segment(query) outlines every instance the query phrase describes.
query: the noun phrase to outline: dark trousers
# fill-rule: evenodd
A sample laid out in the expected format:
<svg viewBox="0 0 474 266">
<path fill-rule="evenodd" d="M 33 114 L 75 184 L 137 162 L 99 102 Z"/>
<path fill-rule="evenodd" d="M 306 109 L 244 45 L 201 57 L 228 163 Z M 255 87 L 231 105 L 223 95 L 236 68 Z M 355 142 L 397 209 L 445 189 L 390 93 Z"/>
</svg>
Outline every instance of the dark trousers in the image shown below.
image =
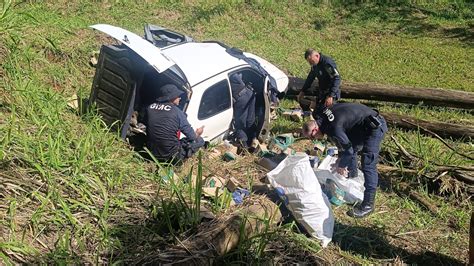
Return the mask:
<svg viewBox="0 0 474 266">
<path fill-rule="evenodd" d="M 370 129 L 364 140 L 363 144 L 361 160 L 361 169 L 364 175 L 364 184 L 365 190 L 364 195 L 364 199 L 366 199 L 366 195 L 372 195 L 375 193 L 378 183 L 378 179 L 377 166 L 380 148 L 380 144 L 382 141 L 385 133 L 388 129 L 385 120 L 382 116 L 378 116 L 381 124 L 378 128 L 374 129 Z"/>
<path fill-rule="evenodd" d="M 254 93 L 251 89 L 245 88 L 235 97 L 234 106 L 234 114 L 233 112 L 234 120 L 235 138 L 237 142 L 241 142 L 242 144 L 247 145 L 252 141 L 255 136 L 255 103 L 256 99 Z"/>
<path fill-rule="evenodd" d="M 180 141 L 180 149 L 176 157 L 177 157 L 176 160 L 180 161 L 189 158 L 196 153 L 199 149 L 205 145 L 205 141 L 200 137 L 199 136 L 196 140 L 192 141 L 186 138 L 182 138 Z"/>
<path fill-rule="evenodd" d="M 181 164 L 185 159 L 189 158 L 196 153 L 199 149 L 205 145 L 205 141 L 199 136 L 196 140 L 192 141 L 187 138 L 183 138 L 179 140 L 179 146 L 177 152 L 173 156 L 169 157 L 161 157 L 154 152 L 153 153 L 153 148 L 148 147 L 152 152 L 155 158 L 160 162 L 164 163 L 177 164 Z M 153 160 L 148 154 L 144 154 L 144 157 L 150 160 Z"/>
</svg>

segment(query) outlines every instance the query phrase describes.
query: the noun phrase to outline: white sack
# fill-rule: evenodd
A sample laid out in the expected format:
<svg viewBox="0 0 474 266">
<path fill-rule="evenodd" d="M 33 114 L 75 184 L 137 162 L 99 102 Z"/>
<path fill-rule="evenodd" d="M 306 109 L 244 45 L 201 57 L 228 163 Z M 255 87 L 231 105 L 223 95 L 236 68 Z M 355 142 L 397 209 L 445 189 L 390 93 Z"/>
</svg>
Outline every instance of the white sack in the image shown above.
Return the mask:
<svg viewBox="0 0 474 266">
<path fill-rule="evenodd" d="M 323 193 L 309 162 L 309 157 L 305 154 L 289 155 L 285 160 L 284 160 L 273 170 L 267 174 L 270 184 L 276 189 L 284 192 L 283 199 L 297 221 L 314 237 L 322 241 L 322 246 L 326 247 L 332 238 L 334 225 L 334 217 L 328 200 L 325 194 Z"/>
<path fill-rule="evenodd" d="M 321 184 L 325 184 L 327 179 L 333 180 L 339 188 L 345 192 L 344 201 L 350 204 L 363 201 L 364 191 L 365 190 L 363 173 L 358 169 L 358 173 L 357 177 L 351 178 L 347 178 L 340 175 L 335 171 L 337 166 L 336 162 L 338 158 L 337 156 L 330 156 L 328 155 L 320 164 L 315 172 L 316 176 Z"/>
</svg>

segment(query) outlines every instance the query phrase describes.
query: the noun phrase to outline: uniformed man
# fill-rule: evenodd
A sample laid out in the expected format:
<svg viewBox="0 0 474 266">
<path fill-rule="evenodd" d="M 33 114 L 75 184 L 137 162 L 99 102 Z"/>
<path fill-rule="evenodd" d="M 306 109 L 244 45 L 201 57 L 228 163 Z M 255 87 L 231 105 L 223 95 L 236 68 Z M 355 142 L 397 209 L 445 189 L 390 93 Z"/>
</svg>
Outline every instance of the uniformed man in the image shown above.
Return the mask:
<svg viewBox="0 0 474 266">
<path fill-rule="evenodd" d="M 168 84 L 160 88 L 159 92 L 161 96 L 153 103 L 147 107 L 146 114 L 147 130 L 147 147 L 159 161 L 175 163 L 179 162 L 193 155 L 201 147 L 205 145 L 204 140 L 200 137 L 203 132 L 204 125 L 194 131 L 188 121 L 185 113 L 177 107 L 180 102 L 180 96 L 184 93 L 174 85 Z M 185 138 L 180 139 L 180 133 L 185 134 Z"/>
<path fill-rule="evenodd" d="M 230 79 L 233 101 L 234 111 L 233 113 L 235 134 L 234 132 L 235 141 L 243 148 L 249 148 L 255 136 L 255 102 L 256 100 L 254 90 L 243 82 L 241 72 L 230 75 Z"/>
<path fill-rule="evenodd" d="M 337 168 L 338 173 L 349 178 L 357 176 L 357 153 L 361 148 L 362 152 L 361 169 L 364 175 L 364 186 L 365 188 L 363 201 L 348 212 L 349 216 L 360 218 L 368 215 L 373 212 L 377 185 L 378 185 L 378 176 L 376 167 L 378 160 L 380 144 L 387 129 L 386 123 L 383 117 L 376 111 L 362 104 L 350 103 L 338 103 L 324 109 L 323 112 L 315 116 L 315 120 L 307 121 L 303 127 L 303 134 L 307 137 L 321 139 L 323 135 L 327 135 L 329 139 L 337 145 L 339 152 L 339 162 Z"/>
<path fill-rule="evenodd" d="M 307 61 L 310 65 L 311 69 L 303 86 L 298 96 L 298 100 L 303 111 L 310 111 L 310 105 L 301 101 L 305 95 L 309 95 L 309 90 L 315 78 L 318 78 L 319 88 L 316 94 L 317 98 L 315 112 L 319 113 L 326 107 L 332 106 L 340 97 L 340 88 L 339 88 L 341 80 L 337 67 L 333 59 L 318 52 L 311 48 L 305 51 L 304 56 Z"/>
</svg>

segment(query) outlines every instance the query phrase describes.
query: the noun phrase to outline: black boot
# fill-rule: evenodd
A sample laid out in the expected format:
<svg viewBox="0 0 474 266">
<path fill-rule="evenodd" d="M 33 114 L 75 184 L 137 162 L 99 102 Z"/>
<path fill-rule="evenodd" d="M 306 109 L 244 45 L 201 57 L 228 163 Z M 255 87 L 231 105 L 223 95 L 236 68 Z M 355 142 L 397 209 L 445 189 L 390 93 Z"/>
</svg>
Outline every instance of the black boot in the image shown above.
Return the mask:
<svg viewBox="0 0 474 266">
<path fill-rule="evenodd" d="M 373 212 L 374 210 L 375 196 L 375 192 L 371 193 L 364 193 L 364 199 L 362 203 L 358 204 L 351 210 L 349 210 L 347 214 L 352 217 L 357 218 L 362 218 L 367 216 Z"/>
</svg>

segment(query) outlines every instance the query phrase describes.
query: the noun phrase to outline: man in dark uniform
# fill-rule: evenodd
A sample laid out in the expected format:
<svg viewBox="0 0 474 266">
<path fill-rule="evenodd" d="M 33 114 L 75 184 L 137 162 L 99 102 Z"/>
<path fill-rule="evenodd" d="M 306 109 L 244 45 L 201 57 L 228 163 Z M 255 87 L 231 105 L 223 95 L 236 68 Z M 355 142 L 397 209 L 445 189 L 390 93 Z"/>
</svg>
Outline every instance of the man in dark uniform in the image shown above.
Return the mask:
<svg viewBox="0 0 474 266">
<path fill-rule="evenodd" d="M 255 120 L 255 102 L 256 100 L 254 92 L 251 87 L 250 87 L 243 82 L 241 73 L 235 73 L 230 76 L 230 79 L 232 94 L 234 110 L 233 114 L 234 120 L 234 126 L 235 132 L 234 134 L 235 140 L 241 147 L 246 148 L 250 147 L 252 140 L 256 137 Z"/>
<path fill-rule="evenodd" d="M 341 80 L 337 67 L 333 59 L 318 52 L 311 48 L 305 51 L 304 56 L 307 61 L 311 65 L 311 69 L 303 86 L 301 91 L 298 96 L 298 100 L 303 111 L 310 111 L 310 105 L 302 101 L 304 96 L 309 94 L 309 90 L 315 78 L 318 78 L 319 87 L 316 95 L 317 99 L 315 113 L 320 113 L 325 107 L 329 107 L 340 98 L 340 88 L 339 88 Z"/>
<path fill-rule="evenodd" d="M 379 115 L 377 111 L 361 104 L 351 103 L 339 103 L 324 109 L 320 114 L 315 116 L 316 121 L 309 121 L 304 124 L 303 129 L 303 134 L 312 139 L 316 138 L 321 139 L 325 133 L 330 140 L 336 144 L 338 148 L 340 156 L 337 171 L 340 174 L 349 178 L 357 176 L 357 151 L 362 150 L 361 163 L 365 181 L 364 184 L 365 189 L 363 202 L 355 206 L 348 214 L 353 217 L 360 218 L 369 215 L 374 209 L 374 205 L 376 190 L 378 183 L 378 176 L 376 167 L 378 160 L 380 144 L 387 129 L 386 123 L 383 117 Z"/>
<path fill-rule="evenodd" d="M 160 96 L 155 103 L 148 106 L 146 111 L 147 133 L 147 147 L 159 161 L 176 163 L 192 156 L 201 147 L 205 145 L 204 140 L 200 137 L 203 132 L 203 126 L 194 131 L 188 121 L 185 113 L 177 107 L 180 101 L 180 97 L 183 93 L 175 85 L 167 84 L 160 88 Z M 179 139 L 181 132 L 187 137 Z"/>
</svg>

